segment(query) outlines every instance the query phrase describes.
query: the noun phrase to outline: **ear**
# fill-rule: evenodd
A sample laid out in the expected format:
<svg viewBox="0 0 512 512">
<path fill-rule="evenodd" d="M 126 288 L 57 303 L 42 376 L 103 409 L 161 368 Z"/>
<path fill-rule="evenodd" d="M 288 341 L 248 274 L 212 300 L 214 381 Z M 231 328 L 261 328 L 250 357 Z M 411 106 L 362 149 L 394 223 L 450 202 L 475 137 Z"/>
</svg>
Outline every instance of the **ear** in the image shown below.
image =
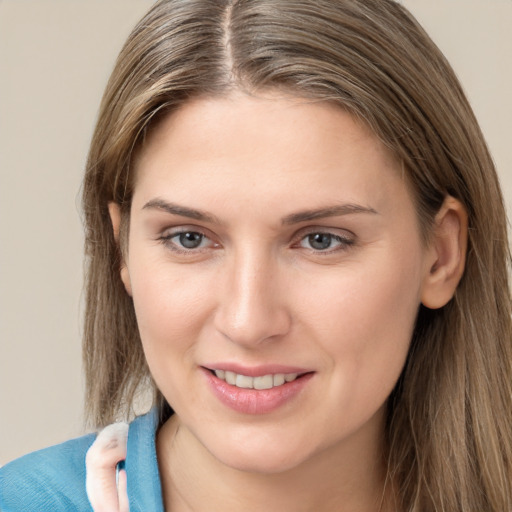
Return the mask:
<svg viewBox="0 0 512 512">
<path fill-rule="evenodd" d="M 427 254 L 426 270 L 422 288 L 421 301 L 423 305 L 431 309 L 437 309 L 442 307 L 450 301 L 453 296 L 462 276 L 464 270 L 467 247 L 467 214 L 463 204 L 449 195 L 445 200 L 440 210 L 436 216 Z"/>
<path fill-rule="evenodd" d="M 108 207 L 113 230 L 114 237 L 116 242 L 119 247 L 120 244 L 120 236 L 121 214 L 121 208 L 119 204 L 114 202 L 109 202 Z M 121 279 L 128 294 L 132 296 L 131 282 L 128 270 L 123 253 L 124 251 L 120 249 L 121 258 L 120 275 Z"/>
</svg>

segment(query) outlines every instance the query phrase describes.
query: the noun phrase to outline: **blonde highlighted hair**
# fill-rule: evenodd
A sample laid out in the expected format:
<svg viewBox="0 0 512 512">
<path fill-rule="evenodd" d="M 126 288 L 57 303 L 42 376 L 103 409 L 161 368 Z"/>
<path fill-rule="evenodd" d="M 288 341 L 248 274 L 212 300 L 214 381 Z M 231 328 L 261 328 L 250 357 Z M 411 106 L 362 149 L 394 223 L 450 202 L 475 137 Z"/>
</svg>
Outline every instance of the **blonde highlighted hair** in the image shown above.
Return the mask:
<svg viewBox="0 0 512 512">
<path fill-rule="evenodd" d="M 100 426 L 129 413 L 135 396 L 143 386 L 153 386 L 144 358 L 131 298 L 126 294 L 119 275 L 122 248 L 114 240 L 107 207 L 112 200 L 122 206 L 124 231 L 128 223 L 133 184 L 132 162 L 148 130 L 164 115 L 169 115 L 194 96 L 222 96 L 236 88 L 246 92 L 279 89 L 301 97 L 334 103 L 365 122 L 402 163 L 416 204 L 421 227 L 425 235 L 447 194 L 461 201 L 469 214 L 469 242 L 465 272 L 453 299 L 441 310 L 428 310 L 421 305 L 407 363 L 389 400 L 387 428 L 389 476 L 396 486 L 403 511 L 512 512 L 512 329 L 509 278 L 510 261 L 505 209 L 493 163 L 476 120 L 453 71 L 437 47 L 404 7 L 392 0 L 162 0 L 156 3 L 128 37 L 106 89 L 90 149 L 83 191 L 87 263 L 85 332 L 83 349 L 87 386 L 87 410 L 93 424 Z M 155 388 L 155 397 L 164 421 L 172 412 Z"/>
</svg>

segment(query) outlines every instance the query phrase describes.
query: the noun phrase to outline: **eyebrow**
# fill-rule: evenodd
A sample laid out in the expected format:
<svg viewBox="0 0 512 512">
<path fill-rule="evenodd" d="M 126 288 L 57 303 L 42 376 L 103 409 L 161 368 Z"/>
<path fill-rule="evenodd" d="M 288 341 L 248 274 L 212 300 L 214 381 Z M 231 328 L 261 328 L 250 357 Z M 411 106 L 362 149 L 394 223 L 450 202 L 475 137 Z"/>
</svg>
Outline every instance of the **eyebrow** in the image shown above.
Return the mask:
<svg viewBox="0 0 512 512">
<path fill-rule="evenodd" d="M 291 214 L 283 218 L 282 225 L 291 225 L 318 219 L 353 214 L 379 214 L 375 209 L 355 204 L 342 204 L 318 209 L 306 210 Z M 156 198 L 147 202 L 142 209 L 155 209 L 164 211 L 170 214 L 185 217 L 204 222 L 221 224 L 220 220 L 214 216 L 201 210 L 191 208 L 173 203 L 168 202 L 160 198 Z"/>
<path fill-rule="evenodd" d="M 168 202 L 160 198 L 156 198 L 149 201 L 144 205 L 142 209 L 155 209 L 164 211 L 170 214 L 185 217 L 204 222 L 215 223 L 220 223 L 220 221 L 214 216 L 200 210 L 191 208 Z"/>
<path fill-rule="evenodd" d="M 289 225 L 323 218 L 347 215 L 352 214 L 379 214 L 376 210 L 370 207 L 366 207 L 355 204 L 343 204 L 324 208 L 303 211 L 292 214 L 285 217 L 282 222 L 285 225 Z"/>
</svg>

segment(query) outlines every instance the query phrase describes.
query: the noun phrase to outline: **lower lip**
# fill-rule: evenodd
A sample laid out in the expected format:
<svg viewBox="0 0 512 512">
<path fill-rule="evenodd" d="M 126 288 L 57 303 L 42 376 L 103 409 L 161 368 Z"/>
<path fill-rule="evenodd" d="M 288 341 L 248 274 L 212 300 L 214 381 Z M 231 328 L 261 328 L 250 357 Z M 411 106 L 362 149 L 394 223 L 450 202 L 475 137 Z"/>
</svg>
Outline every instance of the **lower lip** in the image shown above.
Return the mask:
<svg viewBox="0 0 512 512">
<path fill-rule="evenodd" d="M 239 388 L 229 384 L 223 380 L 218 378 L 209 370 L 202 368 L 203 372 L 214 395 L 226 406 L 240 413 L 256 415 L 270 413 L 281 407 L 296 397 L 306 386 L 314 373 L 307 374 L 291 382 L 265 390 L 259 390 Z"/>
</svg>

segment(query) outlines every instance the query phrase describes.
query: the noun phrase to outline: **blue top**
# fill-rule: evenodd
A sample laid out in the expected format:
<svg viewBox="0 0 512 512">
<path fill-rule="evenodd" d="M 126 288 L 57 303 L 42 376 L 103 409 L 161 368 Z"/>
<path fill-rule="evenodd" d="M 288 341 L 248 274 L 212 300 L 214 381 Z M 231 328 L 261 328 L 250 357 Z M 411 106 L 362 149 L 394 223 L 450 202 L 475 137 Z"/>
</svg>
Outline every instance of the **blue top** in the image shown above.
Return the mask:
<svg viewBox="0 0 512 512">
<path fill-rule="evenodd" d="M 90 434 L 70 441 L 26 455 L 0 468 L 0 512 L 94 512 L 86 495 L 85 481 L 86 474 L 85 454 L 95 439 L 96 434 Z M 154 409 L 149 413 L 136 419 L 129 425 L 127 448 L 127 455 L 125 464 L 130 512 L 163 512 L 162 496 L 156 455 L 155 436 L 158 423 L 158 412 Z"/>
</svg>

